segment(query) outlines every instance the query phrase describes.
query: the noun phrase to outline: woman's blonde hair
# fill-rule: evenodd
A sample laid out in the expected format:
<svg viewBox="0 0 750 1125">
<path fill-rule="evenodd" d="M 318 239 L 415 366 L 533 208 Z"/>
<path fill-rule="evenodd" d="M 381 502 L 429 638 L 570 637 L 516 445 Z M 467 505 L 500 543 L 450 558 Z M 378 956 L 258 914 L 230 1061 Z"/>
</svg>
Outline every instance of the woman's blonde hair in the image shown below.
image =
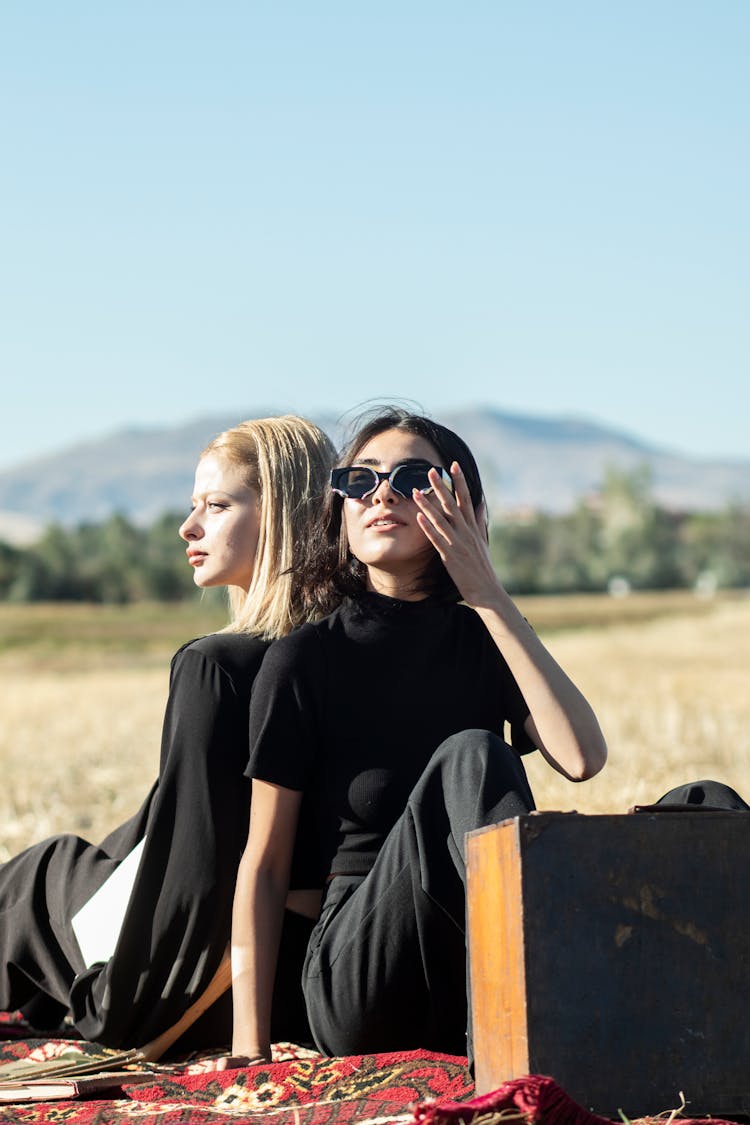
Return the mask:
<svg viewBox="0 0 750 1125">
<path fill-rule="evenodd" d="M 211 454 L 222 458 L 242 471 L 245 483 L 257 493 L 259 500 L 259 533 L 251 583 L 247 594 L 241 587 L 229 586 L 229 601 L 232 620 L 224 631 L 250 633 L 271 639 L 284 635 L 303 622 L 307 616 L 293 582 L 292 564 L 294 544 L 305 540 L 327 488 L 335 451 L 330 439 L 314 424 L 299 416 L 284 416 L 246 421 L 220 434 L 203 450 L 202 457 Z"/>
</svg>

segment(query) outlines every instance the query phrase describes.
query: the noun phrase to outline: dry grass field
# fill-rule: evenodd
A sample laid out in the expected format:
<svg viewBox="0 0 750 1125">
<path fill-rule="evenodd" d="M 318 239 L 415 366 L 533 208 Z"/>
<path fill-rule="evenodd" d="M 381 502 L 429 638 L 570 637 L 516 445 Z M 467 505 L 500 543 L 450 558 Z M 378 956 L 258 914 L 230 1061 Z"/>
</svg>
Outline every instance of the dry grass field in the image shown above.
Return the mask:
<svg viewBox="0 0 750 1125">
<path fill-rule="evenodd" d="M 572 676 L 595 708 L 609 745 L 609 759 L 604 771 L 588 782 L 573 786 L 534 755 L 526 761 L 538 806 L 549 809 L 575 809 L 583 813 L 625 812 L 631 805 L 652 803 L 670 788 L 687 781 L 710 777 L 730 784 L 750 800 L 750 597 L 672 606 L 673 612 L 551 635 L 545 638 L 553 654 Z"/>
<path fill-rule="evenodd" d="M 174 607 L 0 606 L 0 759 L 3 768 L 0 796 L 0 860 L 52 832 L 68 829 L 96 840 L 137 808 L 155 777 L 170 655 L 182 641 L 221 625 L 224 613 L 216 604 Z M 708 601 L 687 594 L 635 596 L 620 600 L 602 597 L 520 600 L 524 612 L 594 705 L 610 746 L 610 761 L 601 776 L 577 786 L 558 776 L 535 754 L 525 760 L 539 807 L 592 813 L 624 811 L 634 803 L 650 803 L 675 784 L 708 776 L 728 782 L 745 795 L 750 793 L 750 596 L 724 596 Z"/>
</svg>

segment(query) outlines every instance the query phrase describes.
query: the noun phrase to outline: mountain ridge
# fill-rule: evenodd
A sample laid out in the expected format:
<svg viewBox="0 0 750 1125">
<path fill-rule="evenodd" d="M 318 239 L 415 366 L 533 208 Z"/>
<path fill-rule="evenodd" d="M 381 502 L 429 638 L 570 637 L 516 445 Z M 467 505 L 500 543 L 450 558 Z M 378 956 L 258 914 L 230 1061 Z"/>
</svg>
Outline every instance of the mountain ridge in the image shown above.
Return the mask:
<svg viewBox="0 0 750 1125">
<path fill-rule="evenodd" d="M 523 414 L 481 406 L 474 406 L 440 413 L 440 420 L 463 436 L 478 460 L 493 517 L 528 508 L 560 513 L 599 488 L 609 467 L 628 472 L 644 464 L 650 467 L 654 499 L 668 508 L 688 510 L 715 510 L 733 502 L 750 502 L 750 460 L 693 457 L 642 441 L 635 436 L 582 417 Z M 176 426 L 127 426 L 0 471 L 0 538 L 12 542 L 15 523 L 18 541 L 27 541 L 49 522 L 70 526 L 82 522 L 101 522 L 116 511 L 140 523 L 148 523 L 164 512 L 187 510 L 197 456 L 216 434 L 237 423 L 238 414 L 201 415 Z M 309 414 L 340 446 L 349 414 L 339 418 L 328 412 Z M 278 409 L 249 410 L 245 417 L 262 417 L 280 413 Z"/>
</svg>

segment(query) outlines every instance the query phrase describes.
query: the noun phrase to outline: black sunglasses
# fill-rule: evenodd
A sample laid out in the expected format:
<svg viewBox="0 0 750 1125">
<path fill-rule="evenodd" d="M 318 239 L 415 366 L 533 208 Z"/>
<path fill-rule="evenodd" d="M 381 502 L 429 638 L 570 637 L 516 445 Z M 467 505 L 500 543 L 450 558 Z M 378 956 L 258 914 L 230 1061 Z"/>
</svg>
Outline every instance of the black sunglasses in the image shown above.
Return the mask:
<svg viewBox="0 0 750 1125">
<path fill-rule="evenodd" d="M 376 491 L 382 481 L 387 480 L 392 490 L 404 498 L 411 499 L 413 488 L 425 493 L 431 491 L 433 487 L 428 478 L 428 473 L 431 468 L 435 468 L 450 491 L 453 491 L 451 478 L 445 469 L 439 466 L 433 466 L 426 462 L 412 462 L 398 465 L 388 472 L 380 472 L 368 466 L 359 465 L 336 468 L 331 471 L 331 484 L 333 491 L 344 498 L 363 499 Z"/>
</svg>

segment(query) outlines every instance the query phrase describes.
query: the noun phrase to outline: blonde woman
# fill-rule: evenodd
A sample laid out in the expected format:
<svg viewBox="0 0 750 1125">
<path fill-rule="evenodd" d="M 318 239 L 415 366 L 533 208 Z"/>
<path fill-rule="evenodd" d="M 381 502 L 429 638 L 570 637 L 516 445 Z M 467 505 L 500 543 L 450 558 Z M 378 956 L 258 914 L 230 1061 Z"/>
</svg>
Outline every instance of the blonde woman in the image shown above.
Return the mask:
<svg viewBox="0 0 750 1125">
<path fill-rule="evenodd" d="M 235 875 L 248 830 L 249 783 L 242 774 L 248 760 L 248 712 L 251 687 L 269 642 L 290 632 L 304 617 L 291 572 L 292 549 L 307 533 L 311 510 L 319 507 L 334 455 L 328 437 L 305 419 L 290 416 L 244 422 L 218 436 L 201 454 L 197 467 L 191 511 L 179 530 L 197 587 L 228 587 L 232 619 L 223 631 L 186 643 L 173 657 L 158 779 L 139 812 L 96 846 L 74 835 L 57 836 L 30 848 L 0 867 L 0 1007 L 21 1010 L 32 1027 L 47 1031 L 63 1027 L 88 1039 L 116 1046 L 141 1045 L 170 1028 L 206 989 L 228 944 Z M 74 919 L 128 856 L 134 879 L 122 921 L 112 937 L 112 955 L 85 954 Z M 297 964 L 310 932 L 308 922 L 295 912 L 297 889 L 291 890 L 286 914 L 279 977 L 277 1038 L 303 1038 L 305 1030 Z M 181 1047 L 219 1044 L 231 1040 L 231 999 L 228 995 L 193 1026 Z"/>
</svg>

